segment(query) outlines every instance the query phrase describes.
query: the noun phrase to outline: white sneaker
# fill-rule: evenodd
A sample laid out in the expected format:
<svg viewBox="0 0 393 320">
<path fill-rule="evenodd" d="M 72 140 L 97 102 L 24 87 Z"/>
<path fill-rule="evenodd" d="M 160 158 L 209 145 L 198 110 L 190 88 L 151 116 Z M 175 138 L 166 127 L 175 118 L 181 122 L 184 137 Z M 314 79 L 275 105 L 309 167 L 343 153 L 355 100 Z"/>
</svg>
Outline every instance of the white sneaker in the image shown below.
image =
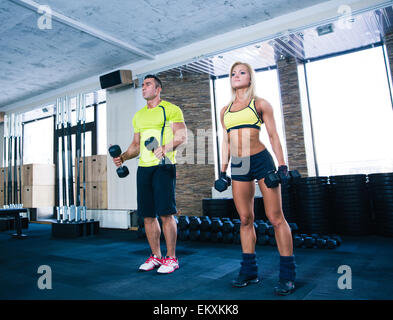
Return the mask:
<svg viewBox="0 0 393 320">
<path fill-rule="evenodd" d="M 157 258 L 157 256 L 155 255 L 151 255 L 139 268 L 140 271 L 150 271 L 157 267 L 158 267 L 162 265 L 162 259 Z"/>
<path fill-rule="evenodd" d="M 175 270 L 179 268 L 179 266 L 178 259 L 177 259 L 173 257 L 166 257 L 161 260 L 161 262 L 162 264 L 157 271 L 157 273 L 164 274 L 166 274 L 174 272 Z"/>
</svg>

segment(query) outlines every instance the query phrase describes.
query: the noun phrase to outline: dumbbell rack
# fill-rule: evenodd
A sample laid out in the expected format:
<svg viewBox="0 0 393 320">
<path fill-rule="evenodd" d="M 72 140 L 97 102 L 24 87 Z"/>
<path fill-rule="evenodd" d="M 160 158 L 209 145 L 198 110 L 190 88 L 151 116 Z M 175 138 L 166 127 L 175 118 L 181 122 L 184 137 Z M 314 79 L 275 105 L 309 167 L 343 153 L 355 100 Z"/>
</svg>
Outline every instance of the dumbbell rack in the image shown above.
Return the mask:
<svg viewBox="0 0 393 320">
<path fill-rule="evenodd" d="M 177 233 L 179 241 L 195 241 L 234 244 L 240 244 L 240 219 L 236 218 L 232 219 L 225 217 L 224 218 L 204 216 L 175 216 L 178 230 Z M 323 248 L 334 249 L 342 243 L 342 238 L 338 235 L 323 235 L 313 234 L 309 235 L 305 234 L 298 234 L 299 227 L 294 223 L 289 223 L 293 239 L 294 247 L 299 248 Z M 274 228 L 269 221 L 255 220 L 254 225 L 257 237 L 257 245 L 261 246 L 268 245 L 275 247 L 277 246 L 275 235 Z M 142 238 L 146 237 L 143 224 L 143 219 L 138 218 L 138 237 Z"/>
</svg>

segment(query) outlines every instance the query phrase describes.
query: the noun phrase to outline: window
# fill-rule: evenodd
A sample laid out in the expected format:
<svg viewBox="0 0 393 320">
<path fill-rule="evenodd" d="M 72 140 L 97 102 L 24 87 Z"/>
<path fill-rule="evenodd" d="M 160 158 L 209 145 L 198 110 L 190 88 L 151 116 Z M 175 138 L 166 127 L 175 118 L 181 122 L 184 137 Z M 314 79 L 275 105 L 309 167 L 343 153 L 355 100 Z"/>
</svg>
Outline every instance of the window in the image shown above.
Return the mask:
<svg viewBox="0 0 393 320">
<path fill-rule="evenodd" d="M 47 164 L 53 164 L 53 136 L 54 132 L 53 123 L 53 117 L 49 117 L 42 119 L 28 122 L 23 125 L 23 163 L 26 164 L 32 163 Z"/>
<path fill-rule="evenodd" d="M 314 145 L 319 175 L 323 176 L 362 173 L 362 174 L 393 171 L 393 149 L 390 144 L 393 139 L 393 114 L 382 45 L 374 48 L 307 63 L 306 68 L 308 83 L 310 107 L 314 139 Z"/>
</svg>

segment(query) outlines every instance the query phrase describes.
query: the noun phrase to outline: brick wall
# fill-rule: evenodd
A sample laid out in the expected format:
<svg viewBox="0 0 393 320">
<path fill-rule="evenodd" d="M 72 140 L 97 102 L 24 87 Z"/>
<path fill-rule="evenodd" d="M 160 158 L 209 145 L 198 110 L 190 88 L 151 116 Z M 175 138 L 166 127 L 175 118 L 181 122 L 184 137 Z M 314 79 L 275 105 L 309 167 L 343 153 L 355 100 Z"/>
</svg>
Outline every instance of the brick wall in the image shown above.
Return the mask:
<svg viewBox="0 0 393 320">
<path fill-rule="evenodd" d="M 202 215 L 202 198 L 211 198 L 211 188 L 214 183 L 213 145 L 212 134 L 207 130 L 212 130 L 211 111 L 210 84 L 209 76 L 205 74 L 198 74 L 184 73 L 182 78 L 177 75 L 163 73 L 158 75 L 163 83 L 163 90 L 161 94 L 161 98 L 177 105 L 182 109 L 188 131 L 187 150 L 180 147 L 177 154 L 177 176 L 176 195 L 177 207 L 181 212 L 182 215 Z M 209 138 L 204 139 L 205 143 L 197 143 L 197 130 L 205 130 L 206 134 Z M 186 152 L 192 156 L 186 158 Z"/>
<path fill-rule="evenodd" d="M 306 158 L 303 125 L 302 121 L 301 104 L 297 68 L 297 63 L 296 59 L 292 57 L 277 61 L 281 99 L 282 109 L 283 107 L 284 126 L 288 157 L 289 170 L 298 170 L 303 177 L 307 177 L 307 162 Z"/>
</svg>

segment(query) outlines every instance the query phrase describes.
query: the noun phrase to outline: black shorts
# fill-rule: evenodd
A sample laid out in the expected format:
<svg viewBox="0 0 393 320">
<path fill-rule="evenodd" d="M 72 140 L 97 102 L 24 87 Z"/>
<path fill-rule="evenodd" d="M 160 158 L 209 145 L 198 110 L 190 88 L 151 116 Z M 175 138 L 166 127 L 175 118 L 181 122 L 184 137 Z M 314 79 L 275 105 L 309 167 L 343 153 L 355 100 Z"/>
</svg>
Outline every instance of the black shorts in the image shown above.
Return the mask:
<svg viewBox="0 0 393 320">
<path fill-rule="evenodd" d="M 137 172 L 137 205 L 138 215 L 144 217 L 154 217 L 173 214 L 177 213 L 175 197 L 176 177 L 176 166 L 172 164 L 162 166 L 144 167 L 138 167 Z"/>
<path fill-rule="evenodd" d="M 231 157 L 231 176 L 232 180 L 241 181 L 248 181 L 259 180 L 266 177 L 267 173 L 271 171 L 276 170 L 275 164 L 273 159 L 270 153 L 266 148 L 264 150 L 254 155 L 247 157 Z"/>
</svg>

